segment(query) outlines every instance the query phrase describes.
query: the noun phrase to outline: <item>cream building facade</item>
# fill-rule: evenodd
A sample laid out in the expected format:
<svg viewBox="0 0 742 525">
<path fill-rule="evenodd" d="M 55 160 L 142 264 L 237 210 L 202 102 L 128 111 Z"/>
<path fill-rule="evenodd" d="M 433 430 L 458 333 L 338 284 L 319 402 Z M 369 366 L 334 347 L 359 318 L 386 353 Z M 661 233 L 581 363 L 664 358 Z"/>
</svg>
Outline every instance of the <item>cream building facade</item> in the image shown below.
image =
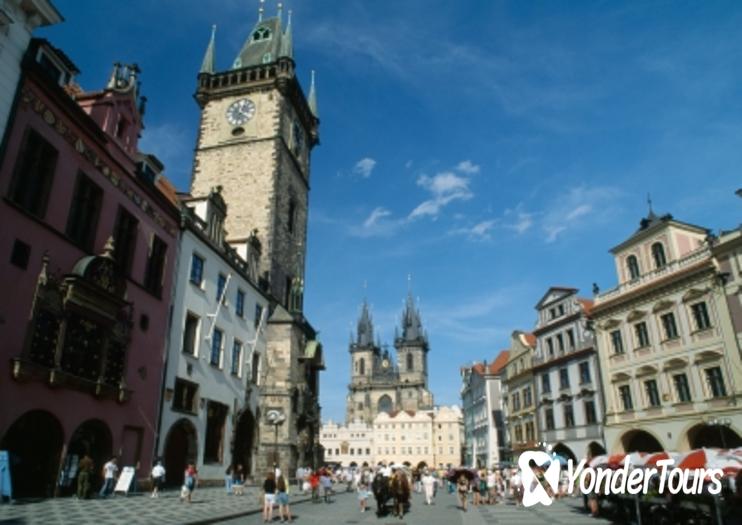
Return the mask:
<svg viewBox="0 0 742 525">
<path fill-rule="evenodd" d="M 347 425 L 339 425 L 331 421 L 329 421 L 321 427 L 320 442 L 323 449 L 325 462 L 339 463 L 344 466 L 351 466 L 374 465 L 373 443 L 374 427 L 357 420 Z"/>
<path fill-rule="evenodd" d="M 345 466 L 369 464 L 374 465 L 383 462 L 387 464 L 408 464 L 415 467 L 422 462 L 429 466 L 461 465 L 462 458 L 463 434 L 463 415 L 458 405 L 450 407 L 437 407 L 431 410 L 382 412 L 378 414 L 371 425 L 358 421 L 345 425 L 338 425 L 330 421 L 322 427 L 320 436 L 325 462 L 337 462 Z"/>
<path fill-rule="evenodd" d="M 592 314 L 599 354 L 606 401 L 605 441 L 608 452 L 671 450 L 683 451 L 704 446 L 742 446 L 742 411 L 739 404 L 742 391 L 742 369 L 738 335 L 731 322 L 729 297 L 739 300 L 739 284 L 739 249 L 721 252 L 728 254 L 722 266 L 733 279 L 726 279 L 710 247 L 715 241 L 705 228 L 675 220 L 671 215 L 656 216 L 651 210 L 637 231 L 624 242 L 612 249 L 619 285 L 613 289 L 596 295 Z"/>
<path fill-rule="evenodd" d="M 522 451 L 537 448 L 538 420 L 536 411 L 534 381 L 533 376 L 533 360 L 536 344 L 536 337 L 532 334 L 519 331 L 514 331 L 511 337 L 511 346 L 507 363 L 505 367 L 505 375 L 503 393 L 503 404 L 505 411 L 510 448 L 506 460 L 515 460 Z"/>
</svg>

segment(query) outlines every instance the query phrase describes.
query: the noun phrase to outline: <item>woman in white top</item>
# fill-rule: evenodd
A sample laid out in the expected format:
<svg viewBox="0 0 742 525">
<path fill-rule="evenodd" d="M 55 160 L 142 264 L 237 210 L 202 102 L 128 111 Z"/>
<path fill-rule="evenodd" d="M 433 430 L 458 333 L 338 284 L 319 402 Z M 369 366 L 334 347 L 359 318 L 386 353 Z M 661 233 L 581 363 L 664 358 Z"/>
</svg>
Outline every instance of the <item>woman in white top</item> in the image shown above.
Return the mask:
<svg viewBox="0 0 742 525">
<path fill-rule="evenodd" d="M 159 491 L 163 484 L 164 484 L 166 471 L 161 462 L 159 460 L 152 470 L 151 475 L 153 486 L 153 491 L 150 497 L 154 498 L 159 497 Z"/>
<path fill-rule="evenodd" d="M 426 502 L 427 505 L 432 505 L 435 488 L 436 480 L 426 468 L 421 478 L 422 485 L 424 490 Z"/>
</svg>

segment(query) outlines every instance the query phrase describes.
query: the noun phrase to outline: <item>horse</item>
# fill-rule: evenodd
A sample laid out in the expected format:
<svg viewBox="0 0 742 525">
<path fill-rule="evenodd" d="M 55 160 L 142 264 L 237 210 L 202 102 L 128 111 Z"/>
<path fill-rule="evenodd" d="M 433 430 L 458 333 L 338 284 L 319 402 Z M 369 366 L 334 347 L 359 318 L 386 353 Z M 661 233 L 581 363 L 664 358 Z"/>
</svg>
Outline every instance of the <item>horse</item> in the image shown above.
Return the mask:
<svg viewBox="0 0 742 525">
<path fill-rule="evenodd" d="M 410 494 L 410 484 L 406 474 L 402 471 L 397 471 L 392 478 L 391 485 L 391 490 L 394 501 L 394 513 L 401 519 L 409 508 Z"/>
<path fill-rule="evenodd" d="M 386 503 L 391 496 L 389 484 L 389 479 L 380 473 L 377 473 L 374 478 L 372 484 L 372 490 L 377 506 L 377 516 L 380 517 L 386 515 L 387 511 L 386 507 Z"/>
</svg>

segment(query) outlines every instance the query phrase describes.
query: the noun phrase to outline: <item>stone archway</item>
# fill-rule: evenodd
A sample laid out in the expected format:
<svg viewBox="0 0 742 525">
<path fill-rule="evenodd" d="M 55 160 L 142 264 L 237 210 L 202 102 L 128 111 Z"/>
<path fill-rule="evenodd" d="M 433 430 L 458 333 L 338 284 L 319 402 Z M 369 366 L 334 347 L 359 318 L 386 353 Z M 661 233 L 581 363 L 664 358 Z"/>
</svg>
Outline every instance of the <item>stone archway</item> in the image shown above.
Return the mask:
<svg viewBox="0 0 742 525">
<path fill-rule="evenodd" d="M 552 449 L 552 453 L 557 454 L 568 460 L 572 460 L 574 464 L 578 463 L 575 455 L 569 447 L 562 443 L 557 443 Z"/>
<path fill-rule="evenodd" d="M 91 489 L 96 492 L 102 483 L 102 479 L 99 474 L 103 466 L 112 456 L 112 435 L 107 424 L 99 419 L 89 419 L 78 426 L 71 436 L 68 446 L 61 481 L 68 481 L 63 488 L 65 493 L 74 493 L 76 488 L 77 467 L 80 459 L 86 454 L 90 456 L 94 463 L 93 474 L 91 478 Z"/>
<path fill-rule="evenodd" d="M 234 433 L 234 438 L 232 460 L 233 465 L 241 464 L 247 476 L 254 476 L 254 465 L 253 456 L 255 452 L 256 435 L 258 428 L 256 420 L 252 413 L 246 409 L 240 415 Z"/>
<path fill-rule="evenodd" d="M 0 449 L 9 451 L 13 498 L 36 497 L 50 497 L 54 494 L 64 439 L 63 428 L 55 416 L 44 410 L 33 410 L 22 415 L 8 428 L 0 443 Z"/>
<path fill-rule="evenodd" d="M 606 450 L 602 445 L 594 441 L 589 443 L 587 447 L 586 452 L 588 458 L 594 458 L 606 454 Z"/>
<path fill-rule="evenodd" d="M 197 432 L 192 422 L 184 418 L 179 420 L 171 426 L 166 438 L 164 456 L 164 464 L 166 471 L 166 484 L 174 486 L 181 486 L 184 480 L 184 473 L 186 468 L 189 463 L 197 464 Z"/>
<path fill-rule="evenodd" d="M 709 448 L 733 448 L 742 447 L 742 439 L 738 433 L 729 426 L 717 425 L 710 425 L 705 423 L 701 423 L 690 428 L 686 433 L 688 445 L 690 449 Z"/>
<path fill-rule="evenodd" d="M 625 433 L 620 440 L 624 453 L 637 452 L 660 452 L 664 450 L 664 448 L 657 438 L 648 432 L 643 430 L 632 430 Z"/>
</svg>

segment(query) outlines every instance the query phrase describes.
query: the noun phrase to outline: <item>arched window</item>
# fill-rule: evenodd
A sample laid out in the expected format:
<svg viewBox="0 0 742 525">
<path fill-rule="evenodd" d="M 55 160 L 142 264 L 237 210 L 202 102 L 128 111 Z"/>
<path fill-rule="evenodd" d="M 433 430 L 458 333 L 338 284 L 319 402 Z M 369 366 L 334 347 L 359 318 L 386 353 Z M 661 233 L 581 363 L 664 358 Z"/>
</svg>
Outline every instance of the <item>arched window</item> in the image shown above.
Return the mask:
<svg viewBox="0 0 742 525">
<path fill-rule="evenodd" d="M 640 275 L 637 257 L 631 254 L 627 259 L 627 266 L 630 278 L 632 280 L 639 279 Z"/>
<path fill-rule="evenodd" d="M 378 402 L 378 413 L 384 412 L 388 413 L 392 412 L 393 406 L 391 397 L 387 395 L 383 395 Z"/>
<path fill-rule="evenodd" d="M 254 41 L 258 41 L 268 39 L 271 37 L 271 31 L 267 28 L 263 27 L 259 27 L 253 34 L 253 39 Z"/>
<path fill-rule="evenodd" d="M 407 371 L 412 371 L 414 368 L 413 358 L 412 354 L 408 353 L 406 357 L 406 367 Z"/>
<path fill-rule="evenodd" d="M 655 242 L 651 247 L 652 255 L 655 264 L 655 268 L 661 268 L 666 265 L 666 261 L 663 244 L 659 242 Z"/>
<path fill-rule="evenodd" d="M 359 363 L 359 374 L 361 375 L 365 375 L 365 360 L 364 358 L 360 358 Z"/>
<path fill-rule="evenodd" d="M 251 372 L 251 379 L 253 384 L 257 385 L 259 378 L 260 356 L 257 352 L 254 352 L 252 357 Z"/>
<path fill-rule="evenodd" d="M 289 202 L 288 214 L 287 223 L 289 233 L 293 233 L 294 231 L 296 219 L 296 200 L 292 197 Z"/>
</svg>

